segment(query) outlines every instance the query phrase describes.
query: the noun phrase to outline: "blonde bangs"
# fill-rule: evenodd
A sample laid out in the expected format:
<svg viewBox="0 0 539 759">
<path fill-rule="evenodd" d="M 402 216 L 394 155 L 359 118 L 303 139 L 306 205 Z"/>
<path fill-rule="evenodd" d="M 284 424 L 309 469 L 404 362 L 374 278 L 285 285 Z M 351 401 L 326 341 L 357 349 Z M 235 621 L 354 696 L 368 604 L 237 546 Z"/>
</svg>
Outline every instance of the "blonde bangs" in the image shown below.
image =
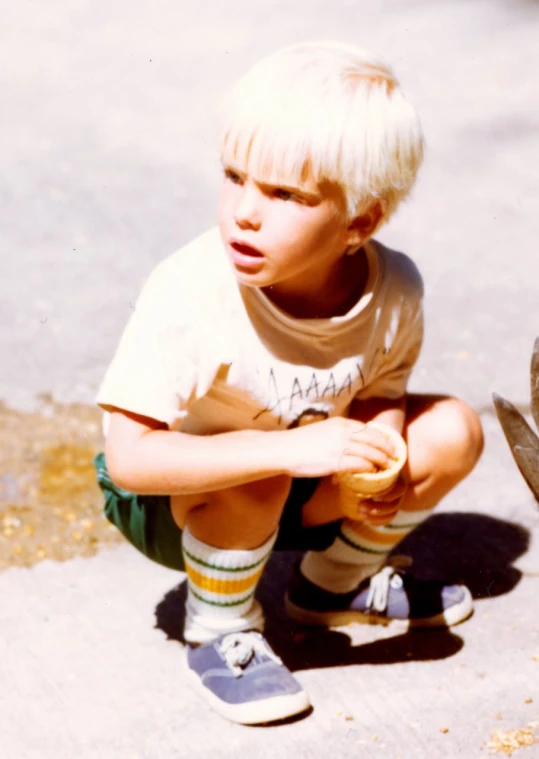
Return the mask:
<svg viewBox="0 0 539 759">
<path fill-rule="evenodd" d="M 324 180 L 327 166 L 332 164 L 318 147 L 320 129 L 314 130 L 309 122 L 312 110 L 306 102 L 300 108 L 292 93 L 279 90 L 270 94 L 266 88 L 263 98 L 252 97 L 236 100 L 233 114 L 224 133 L 221 153 L 223 162 L 231 164 L 262 181 L 273 184 L 280 184 L 300 187 L 309 177 L 320 183 Z"/>
<path fill-rule="evenodd" d="M 387 219 L 411 189 L 423 157 L 423 136 L 418 116 L 402 93 L 392 72 L 386 65 L 359 49 L 332 43 L 310 43 L 283 50 L 261 61 L 239 82 L 227 104 L 227 113 L 221 148 L 222 161 L 266 183 L 301 187 L 308 178 L 320 184 L 329 182 L 340 187 L 346 198 L 349 216 L 353 217 L 375 199 L 383 201 Z"/>
</svg>

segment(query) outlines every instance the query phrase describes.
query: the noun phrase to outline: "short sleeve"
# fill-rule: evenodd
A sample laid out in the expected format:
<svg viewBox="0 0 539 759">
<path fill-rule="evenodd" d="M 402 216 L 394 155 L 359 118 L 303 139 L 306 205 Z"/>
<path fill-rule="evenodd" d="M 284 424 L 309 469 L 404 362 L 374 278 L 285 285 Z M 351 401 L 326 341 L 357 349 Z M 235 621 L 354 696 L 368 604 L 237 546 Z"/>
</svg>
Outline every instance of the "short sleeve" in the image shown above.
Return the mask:
<svg viewBox="0 0 539 759">
<path fill-rule="evenodd" d="M 155 419 L 165 423 L 172 429 L 178 429 L 196 393 L 197 383 L 196 358 L 193 351 L 192 314 L 168 275 L 166 266 L 161 264 L 153 273 L 141 292 L 132 315 L 125 329 L 113 359 L 104 378 L 97 397 L 97 403 L 107 411 L 118 408 Z"/>
<path fill-rule="evenodd" d="M 412 313 L 405 307 L 401 313 L 401 322 L 395 339 L 392 344 L 381 349 L 379 356 L 379 363 L 375 373 L 373 382 L 369 383 L 358 395 L 358 399 L 363 399 L 376 397 L 396 399 L 402 396 L 406 393 L 408 382 L 413 368 L 418 359 L 423 341 L 424 326 L 422 305 L 418 303 Z"/>
</svg>

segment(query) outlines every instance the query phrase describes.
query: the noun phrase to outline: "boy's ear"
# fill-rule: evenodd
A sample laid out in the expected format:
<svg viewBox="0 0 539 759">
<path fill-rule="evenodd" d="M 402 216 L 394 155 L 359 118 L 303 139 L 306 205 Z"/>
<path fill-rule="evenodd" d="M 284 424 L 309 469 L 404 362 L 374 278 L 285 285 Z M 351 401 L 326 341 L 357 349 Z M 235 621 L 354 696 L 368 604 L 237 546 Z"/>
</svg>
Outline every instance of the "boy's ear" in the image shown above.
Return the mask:
<svg viewBox="0 0 539 759">
<path fill-rule="evenodd" d="M 384 209 L 381 201 L 376 199 L 368 209 L 353 219 L 348 228 L 348 246 L 358 246 L 371 237 L 381 221 L 384 215 Z"/>
</svg>

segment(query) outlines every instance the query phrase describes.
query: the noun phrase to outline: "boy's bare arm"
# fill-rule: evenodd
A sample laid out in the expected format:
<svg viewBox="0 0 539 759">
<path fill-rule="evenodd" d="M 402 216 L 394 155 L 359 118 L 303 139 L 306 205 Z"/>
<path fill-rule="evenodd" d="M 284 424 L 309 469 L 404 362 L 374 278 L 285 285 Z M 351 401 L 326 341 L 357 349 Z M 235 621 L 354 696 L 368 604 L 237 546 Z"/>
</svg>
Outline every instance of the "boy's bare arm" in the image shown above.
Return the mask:
<svg viewBox="0 0 539 759">
<path fill-rule="evenodd" d="M 169 431 L 162 423 L 121 410 L 112 412 L 106 447 L 106 453 L 109 471 L 114 482 L 127 490 L 141 494 L 187 495 L 218 490 L 282 474 L 294 477 L 321 477 L 341 471 L 370 471 L 387 466 L 392 452 L 386 438 L 375 431 L 367 431 L 361 422 L 337 417 L 293 430 L 275 431 L 244 430 L 204 436 Z"/>
</svg>

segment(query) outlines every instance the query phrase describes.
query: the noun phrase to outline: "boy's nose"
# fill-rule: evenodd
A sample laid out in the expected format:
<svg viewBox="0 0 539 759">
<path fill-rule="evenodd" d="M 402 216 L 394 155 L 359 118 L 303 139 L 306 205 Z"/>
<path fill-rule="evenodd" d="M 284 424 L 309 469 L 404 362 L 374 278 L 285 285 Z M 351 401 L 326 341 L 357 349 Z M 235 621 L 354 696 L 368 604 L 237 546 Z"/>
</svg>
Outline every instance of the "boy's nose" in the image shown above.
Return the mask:
<svg viewBox="0 0 539 759">
<path fill-rule="evenodd" d="M 256 191 L 250 188 L 244 188 L 239 198 L 234 210 L 234 218 L 237 225 L 242 229 L 258 229 L 261 225 L 261 218 L 259 205 L 256 196 Z"/>
</svg>

